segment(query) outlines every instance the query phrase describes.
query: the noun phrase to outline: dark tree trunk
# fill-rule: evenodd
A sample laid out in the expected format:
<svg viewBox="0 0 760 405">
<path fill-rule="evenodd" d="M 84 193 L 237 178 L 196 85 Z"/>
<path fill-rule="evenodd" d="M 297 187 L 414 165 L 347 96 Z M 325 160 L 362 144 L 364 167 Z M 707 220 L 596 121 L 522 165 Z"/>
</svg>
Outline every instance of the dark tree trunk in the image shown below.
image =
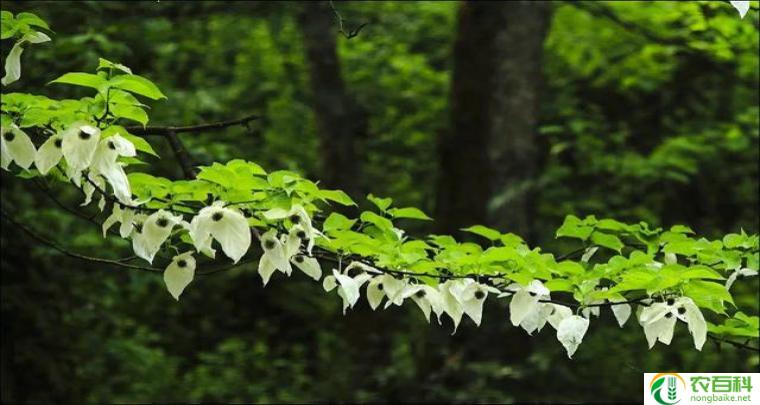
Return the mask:
<svg viewBox="0 0 760 405">
<path fill-rule="evenodd" d="M 303 35 L 312 93 L 312 98 L 321 150 L 321 179 L 326 187 L 337 187 L 355 196 L 360 192 L 359 174 L 361 169 L 359 151 L 360 140 L 367 134 L 367 116 L 348 93 L 342 77 L 340 63 L 336 49 L 336 34 L 338 30 L 335 22 L 335 18 L 326 2 L 304 2 L 299 17 L 299 23 Z"/>
<path fill-rule="evenodd" d="M 454 50 L 454 69 L 451 86 L 451 130 L 442 136 L 439 143 L 441 161 L 437 200 L 436 218 L 440 223 L 440 231 L 453 232 L 462 227 L 477 223 L 484 223 L 528 237 L 531 231 L 532 208 L 531 183 L 536 173 L 538 156 L 536 134 L 538 111 L 538 95 L 542 86 L 541 73 L 543 46 L 552 10 L 547 2 L 516 2 L 465 2 L 460 8 L 458 20 L 458 32 Z"/>
</svg>

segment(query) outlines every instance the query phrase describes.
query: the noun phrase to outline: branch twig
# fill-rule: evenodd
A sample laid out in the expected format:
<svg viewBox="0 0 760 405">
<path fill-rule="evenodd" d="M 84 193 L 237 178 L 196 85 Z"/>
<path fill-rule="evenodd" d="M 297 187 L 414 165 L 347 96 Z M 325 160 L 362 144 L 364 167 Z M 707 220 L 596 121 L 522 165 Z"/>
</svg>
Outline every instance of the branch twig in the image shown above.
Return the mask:
<svg viewBox="0 0 760 405">
<path fill-rule="evenodd" d="M 191 132 L 199 132 L 209 130 L 216 130 L 238 125 L 248 125 L 249 122 L 260 119 L 261 117 L 257 115 L 250 115 L 239 119 L 191 126 L 182 126 L 178 127 L 172 126 L 149 126 L 145 127 L 139 126 L 132 126 L 124 128 L 131 134 L 141 136 L 150 136 L 152 135 L 167 136 L 171 133 L 177 134 Z"/>
<path fill-rule="evenodd" d="M 197 174 L 193 160 L 174 130 L 168 130 L 166 136 L 166 138 L 182 170 L 183 174 L 186 179 L 194 179 Z"/>
<path fill-rule="evenodd" d="M 342 17 L 334 5 L 332 0 L 330 0 L 329 5 L 335 16 L 339 26 L 339 31 L 346 39 L 350 39 L 356 37 L 360 32 L 368 23 L 362 23 L 356 28 L 347 32 L 345 31 L 344 26 L 344 21 Z"/>
</svg>

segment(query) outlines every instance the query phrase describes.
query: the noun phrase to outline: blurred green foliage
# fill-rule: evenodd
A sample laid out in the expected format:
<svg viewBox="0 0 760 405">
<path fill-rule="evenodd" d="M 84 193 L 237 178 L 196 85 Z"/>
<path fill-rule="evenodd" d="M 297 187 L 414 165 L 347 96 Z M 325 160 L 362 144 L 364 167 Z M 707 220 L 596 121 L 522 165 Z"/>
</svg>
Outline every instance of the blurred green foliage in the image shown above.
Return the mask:
<svg viewBox="0 0 760 405">
<path fill-rule="evenodd" d="M 2 240 L 3 390 L 9 389 L 19 402 L 188 402 L 425 401 L 490 402 L 533 401 L 638 401 L 643 371 L 746 371 L 757 369 L 758 356 L 708 344 L 701 353 L 693 350 L 686 331 L 678 328 L 673 344 L 648 351 L 641 327 L 631 321 L 620 331 L 607 310 L 570 361 L 550 331 L 528 338 L 507 324 L 504 308 L 492 302 L 486 308 L 483 327 L 465 323 L 454 337 L 447 328 L 426 324 L 413 307 L 373 313 L 365 305 L 343 317 L 337 300 L 301 277 L 275 281 L 264 291 L 251 266 L 196 281 L 178 305 L 165 291 L 160 277 L 100 267 L 66 258 L 48 248 L 34 245 L 3 225 Z M 541 175 L 532 181 L 538 189 L 538 243 L 553 246 L 553 232 L 567 214 L 609 217 L 664 226 L 682 222 L 707 237 L 738 231 L 758 232 L 758 15 L 756 7 L 741 21 L 731 7 L 719 2 L 605 3 L 621 19 L 645 28 L 645 34 L 581 7 L 557 2 L 544 56 L 546 82 L 540 138 L 544 151 Z M 151 104 L 154 123 L 191 124 L 259 113 L 263 118 L 250 126 L 185 138 L 186 145 L 201 164 L 238 158 L 253 160 L 270 169 L 293 169 L 315 179 L 318 172 L 318 148 L 300 32 L 296 20 L 298 3 L 170 2 L 16 2 L 2 5 L 12 11 L 29 10 L 50 22 L 56 47 L 42 45 L 24 55 L 24 87 L 32 92 L 81 97 L 78 89 L 44 87 L 58 72 L 94 70 L 100 57 L 124 63 L 159 84 L 169 100 Z M 431 213 L 437 164 L 436 137 L 448 125 L 448 93 L 457 4 L 452 2 L 337 2 L 346 21 L 371 23 L 351 40 L 339 39 L 339 53 L 346 85 L 369 114 L 370 132 L 363 142 L 364 166 L 361 181 L 377 195 L 393 197 L 398 206 L 416 206 Z M 114 258 L 130 254 L 123 241 L 103 243 L 96 226 L 66 214 L 28 183 L 3 181 L 3 197 L 26 222 L 76 250 Z M 757 277 L 733 286 L 738 307 L 749 313 L 758 314 Z M 148 161 L 154 174 L 178 177 L 176 163 L 167 158 Z M 171 156 L 166 144 L 150 140 L 162 156 Z M 63 199 L 72 207 L 80 198 L 72 193 Z"/>
</svg>

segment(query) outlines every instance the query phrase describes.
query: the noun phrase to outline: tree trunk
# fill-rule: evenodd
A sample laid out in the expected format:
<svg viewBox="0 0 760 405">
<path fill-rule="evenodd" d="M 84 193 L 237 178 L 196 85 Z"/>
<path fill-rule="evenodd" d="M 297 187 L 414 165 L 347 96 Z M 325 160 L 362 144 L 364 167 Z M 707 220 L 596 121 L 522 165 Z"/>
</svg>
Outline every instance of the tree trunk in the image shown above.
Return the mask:
<svg viewBox="0 0 760 405">
<path fill-rule="evenodd" d="M 336 49 L 336 34 L 338 30 L 333 13 L 326 2 L 304 2 L 299 17 L 299 23 L 303 35 L 312 93 L 312 98 L 321 150 L 321 179 L 325 186 L 339 188 L 354 196 L 360 194 L 360 170 L 359 141 L 367 134 L 367 116 L 348 93 L 342 78 L 340 64 Z"/>
<path fill-rule="evenodd" d="M 440 138 L 439 147 L 441 160 L 436 217 L 440 224 L 440 231 L 453 232 L 462 227 L 477 223 L 484 223 L 528 237 L 531 231 L 532 207 L 531 182 L 536 173 L 537 165 L 536 127 L 538 122 L 538 96 L 541 86 L 541 71 L 543 44 L 549 24 L 551 9 L 547 2 L 480 2 L 474 1 L 461 4 L 458 20 L 458 32 L 454 50 L 454 68 L 451 87 L 451 130 Z"/>
</svg>

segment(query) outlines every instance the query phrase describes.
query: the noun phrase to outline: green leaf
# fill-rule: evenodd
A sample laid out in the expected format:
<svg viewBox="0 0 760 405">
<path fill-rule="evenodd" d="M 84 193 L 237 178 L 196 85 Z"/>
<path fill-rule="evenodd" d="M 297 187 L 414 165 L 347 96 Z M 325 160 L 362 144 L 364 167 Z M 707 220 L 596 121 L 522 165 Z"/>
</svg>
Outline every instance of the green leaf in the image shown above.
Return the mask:
<svg viewBox="0 0 760 405">
<path fill-rule="evenodd" d="M 200 167 L 200 171 L 196 177 L 200 179 L 212 182 L 220 185 L 224 187 L 232 187 L 236 178 L 235 173 L 224 165 L 215 162 L 210 166 Z"/>
<path fill-rule="evenodd" d="M 138 122 L 144 126 L 148 123 L 149 119 L 148 115 L 144 109 L 138 106 L 126 104 L 116 103 L 109 103 L 109 109 L 112 114 L 117 118 L 122 118 Z"/>
<path fill-rule="evenodd" d="M 730 294 L 723 284 L 708 281 L 694 280 L 684 285 L 683 290 L 684 295 L 690 298 L 700 307 L 709 309 L 720 314 L 725 313 L 724 301 L 733 304 L 733 300 Z"/>
<path fill-rule="evenodd" d="M 629 231 L 630 226 L 621 222 L 611 219 L 602 219 L 597 222 L 596 227 L 598 229 L 607 230 L 617 232 Z"/>
<path fill-rule="evenodd" d="M 390 198 L 381 198 L 377 197 L 372 194 L 367 195 L 367 199 L 375 205 L 376 205 L 379 210 L 383 212 L 385 212 L 392 203 L 392 199 Z"/>
<path fill-rule="evenodd" d="M 3 10 L 2 13 L 2 22 L 0 25 L 1 39 L 7 39 L 12 37 L 17 32 L 19 24 L 13 19 L 13 14 L 7 11 Z"/>
<path fill-rule="evenodd" d="M 343 215 L 338 213 L 332 212 L 323 223 L 323 231 L 325 232 L 345 230 L 350 230 L 352 226 L 356 223 L 356 219 L 349 219 Z"/>
<path fill-rule="evenodd" d="M 132 74 L 131 69 L 121 64 L 113 62 L 103 58 L 99 58 L 99 64 L 96 70 L 102 70 L 115 69 L 124 73 Z"/>
<path fill-rule="evenodd" d="M 573 275 L 584 274 L 585 270 L 582 265 L 576 262 L 570 261 L 564 261 L 559 263 L 558 262 L 556 269 L 558 273 L 565 275 Z"/>
<path fill-rule="evenodd" d="M 573 289 L 573 284 L 570 280 L 564 279 L 553 279 L 548 281 L 544 284 L 546 288 L 553 292 L 556 291 L 572 292 L 574 288 Z"/>
<path fill-rule="evenodd" d="M 340 190 L 320 190 L 317 195 L 320 199 L 333 201 L 345 206 L 356 205 L 356 203 L 344 192 Z"/>
<path fill-rule="evenodd" d="M 397 218 L 404 218 L 426 220 L 433 220 L 419 209 L 412 207 L 407 207 L 403 208 L 394 208 L 387 211 L 392 217 Z"/>
<path fill-rule="evenodd" d="M 592 226 L 586 224 L 578 218 L 572 215 L 568 215 L 565 219 L 561 227 L 556 230 L 556 237 L 567 237 L 576 238 L 586 241 L 594 230 Z"/>
<path fill-rule="evenodd" d="M 363 222 L 370 223 L 378 227 L 382 231 L 392 231 L 394 227 L 392 221 L 377 214 L 373 212 L 369 211 L 364 211 L 360 216 L 360 218 Z"/>
<path fill-rule="evenodd" d="M 591 238 L 592 243 L 604 247 L 620 252 L 624 245 L 618 237 L 614 235 L 599 232 L 596 231 L 592 233 Z"/>
<path fill-rule="evenodd" d="M 147 79 L 138 75 L 128 74 L 120 75 L 115 77 L 110 80 L 109 84 L 113 87 L 128 91 L 140 95 L 147 97 L 154 100 L 163 99 L 167 98 L 154 83 Z"/>
<path fill-rule="evenodd" d="M 463 228 L 460 230 L 467 232 L 484 237 L 491 241 L 495 241 L 500 239 L 502 234 L 498 231 L 494 229 L 481 225 L 475 225 L 467 228 Z"/>
<path fill-rule="evenodd" d="M 102 92 L 108 85 L 108 82 L 103 78 L 97 75 L 83 72 L 71 72 L 63 75 L 48 84 L 57 83 L 68 84 L 92 88 Z"/>
<path fill-rule="evenodd" d="M 51 30 L 50 29 L 47 23 L 35 14 L 27 12 L 22 12 L 16 15 L 16 20 L 24 23 L 30 26 L 34 26 L 42 28 L 47 30 Z"/>
<path fill-rule="evenodd" d="M 670 232 L 684 234 L 693 234 L 695 233 L 690 227 L 682 225 L 675 225 L 671 227 Z"/>
</svg>

